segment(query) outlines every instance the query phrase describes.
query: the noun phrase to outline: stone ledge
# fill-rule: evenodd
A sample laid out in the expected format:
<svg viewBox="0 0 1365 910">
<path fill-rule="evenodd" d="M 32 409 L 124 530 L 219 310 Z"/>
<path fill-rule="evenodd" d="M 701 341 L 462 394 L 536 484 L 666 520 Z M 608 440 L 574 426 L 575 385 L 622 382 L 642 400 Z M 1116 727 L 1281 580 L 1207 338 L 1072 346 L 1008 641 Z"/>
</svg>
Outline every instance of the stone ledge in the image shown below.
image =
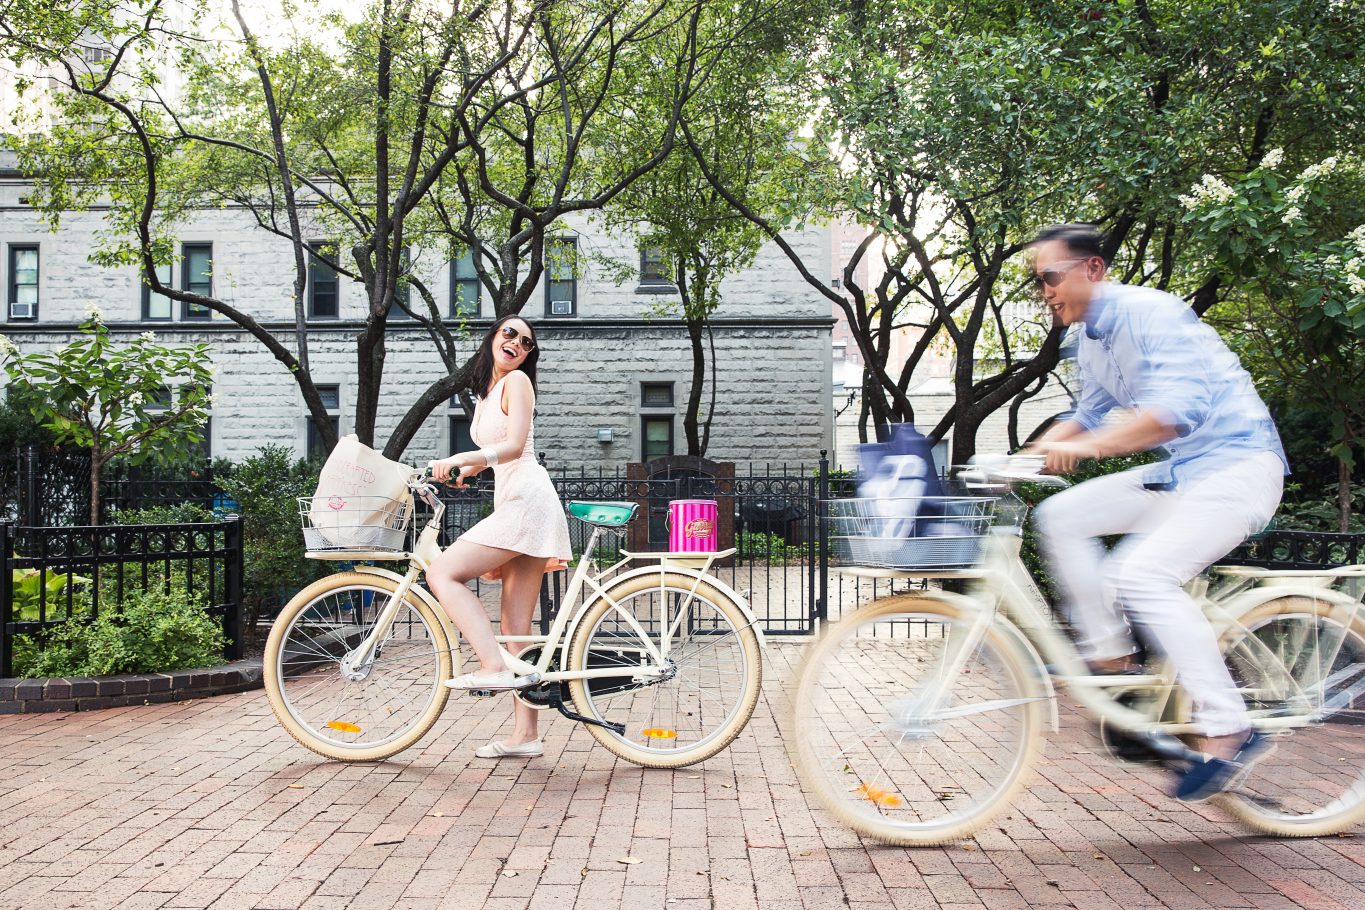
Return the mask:
<svg viewBox="0 0 1365 910">
<path fill-rule="evenodd" d="M 260 688 L 263 684 L 261 660 L 238 661 L 213 667 L 157 673 L 80 678 L 0 679 L 0 714 L 78 711 L 187 700 Z"/>
</svg>

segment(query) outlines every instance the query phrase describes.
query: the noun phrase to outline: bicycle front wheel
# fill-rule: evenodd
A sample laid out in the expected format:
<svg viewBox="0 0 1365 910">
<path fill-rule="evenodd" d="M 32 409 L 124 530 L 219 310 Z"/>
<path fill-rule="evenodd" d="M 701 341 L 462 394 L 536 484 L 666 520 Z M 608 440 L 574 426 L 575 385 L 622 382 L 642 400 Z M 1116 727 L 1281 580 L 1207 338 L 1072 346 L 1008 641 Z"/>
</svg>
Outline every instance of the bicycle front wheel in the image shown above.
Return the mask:
<svg viewBox="0 0 1365 910">
<path fill-rule="evenodd" d="M 570 680 L 569 689 L 576 709 L 585 716 L 617 726 L 616 730 L 588 724 L 589 733 L 601 744 L 624 760 L 646 767 L 677 768 L 705 760 L 728 746 L 746 725 L 755 708 L 762 680 L 759 640 L 744 612 L 722 591 L 689 575 L 666 573 L 631 578 L 614 585 L 580 617 L 570 648 L 569 669 L 606 671 L 596 678 Z"/>
<path fill-rule="evenodd" d="M 911 846 L 937 845 L 966 837 L 1008 805 L 1040 751 L 1048 697 L 1031 669 L 1032 659 L 998 617 L 979 637 L 972 633 L 974 618 L 947 602 L 914 596 L 899 596 L 883 599 L 830 626 L 808 653 L 800 670 L 793 700 L 793 744 L 803 782 L 832 813 L 859 833 L 882 842 Z"/>
<path fill-rule="evenodd" d="M 434 725 L 450 694 L 441 683 L 452 675 L 452 656 L 443 624 L 422 599 L 412 592 L 399 604 L 397 617 L 368 666 L 345 668 L 342 659 L 371 633 L 381 612 L 399 585 L 390 579 L 357 572 L 344 572 L 324 578 L 300 591 L 284 608 L 271 629 L 263 657 L 263 675 L 270 704 L 281 724 L 299 743 L 324 756 L 341 761 L 372 761 L 387 758 L 415 744 Z"/>
<path fill-rule="evenodd" d="M 1253 829 L 1278 836 L 1320 836 L 1339 832 L 1365 818 L 1365 621 L 1359 605 L 1301 596 L 1285 596 L 1253 608 L 1224 638 L 1225 659 L 1255 725 L 1270 735 L 1274 749 L 1251 768 L 1222 803 L 1228 811 Z"/>
</svg>

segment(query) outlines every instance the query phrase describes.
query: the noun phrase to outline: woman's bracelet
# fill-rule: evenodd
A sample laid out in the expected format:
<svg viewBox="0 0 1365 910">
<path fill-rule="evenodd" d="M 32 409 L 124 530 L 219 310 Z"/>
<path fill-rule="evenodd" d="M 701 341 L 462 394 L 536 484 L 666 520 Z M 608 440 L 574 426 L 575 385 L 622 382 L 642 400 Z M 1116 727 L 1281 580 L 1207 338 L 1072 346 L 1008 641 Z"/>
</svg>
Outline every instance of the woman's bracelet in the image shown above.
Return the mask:
<svg viewBox="0 0 1365 910">
<path fill-rule="evenodd" d="M 495 449 L 491 447 L 487 447 L 479 450 L 479 454 L 485 458 L 486 466 L 491 467 L 495 466 L 498 462 L 498 455 Z"/>
</svg>

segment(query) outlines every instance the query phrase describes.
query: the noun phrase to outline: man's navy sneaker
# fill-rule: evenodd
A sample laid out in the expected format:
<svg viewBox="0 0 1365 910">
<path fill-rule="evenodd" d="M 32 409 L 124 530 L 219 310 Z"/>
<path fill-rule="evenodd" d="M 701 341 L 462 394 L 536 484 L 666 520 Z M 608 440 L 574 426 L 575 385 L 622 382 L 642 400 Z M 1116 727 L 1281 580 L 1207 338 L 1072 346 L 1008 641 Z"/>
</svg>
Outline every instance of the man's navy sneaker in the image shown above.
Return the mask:
<svg viewBox="0 0 1365 910">
<path fill-rule="evenodd" d="M 1175 795 L 1177 799 L 1186 802 L 1198 802 L 1206 800 L 1226 790 L 1257 761 L 1266 756 L 1271 750 L 1274 744 L 1271 739 L 1255 731 L 1251 731 L 1232 759 L 1211 758 L 1191 766 L 1180 779 Z"/>
</svg>

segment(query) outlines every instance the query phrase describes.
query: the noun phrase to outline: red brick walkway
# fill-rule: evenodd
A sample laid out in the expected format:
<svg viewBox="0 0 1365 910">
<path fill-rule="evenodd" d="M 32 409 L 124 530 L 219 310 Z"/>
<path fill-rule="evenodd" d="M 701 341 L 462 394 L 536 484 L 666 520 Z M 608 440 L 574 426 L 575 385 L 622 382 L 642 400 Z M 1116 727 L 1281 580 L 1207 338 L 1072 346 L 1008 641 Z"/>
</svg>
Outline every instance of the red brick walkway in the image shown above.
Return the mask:
<svg viewBox="0 0 1365 910">
<path fill-rule="evenodd" d="M 618 761 L 562 717 L 546 718 L 546 757 L 528 762 L 474 760 L 471 750 L 497 734 L 506 717 L 504 705 L 454 698 L 433 735 L 395 761 L 380 765 L 327 764 L 297 745 L 276 726 L 261 691 L 186 703 L 71 714 L 0 717 L 0 910 L 82 908 L 412 908 L 545 908 L 549 910 L 808 908 L 1125 908 L 1365 908 L 1365 829 L 1346 837 L 1291 842 L 1248 837 L 1214 808 L 1181 806 L 1163 795 L 1163 776 L 1109 764 L 1082 720 L 1068 711 L 1028 796 L 972 842 L 941 849 L 906 850 L 866 844 L 807 803 L 796 782 L 779 734 L 785 680 L 800 646 L 783 642 L 770 647 L 765 696 L 749 728 L 731 749 L 699 768 L 648 772 Z"/>
</svg>

